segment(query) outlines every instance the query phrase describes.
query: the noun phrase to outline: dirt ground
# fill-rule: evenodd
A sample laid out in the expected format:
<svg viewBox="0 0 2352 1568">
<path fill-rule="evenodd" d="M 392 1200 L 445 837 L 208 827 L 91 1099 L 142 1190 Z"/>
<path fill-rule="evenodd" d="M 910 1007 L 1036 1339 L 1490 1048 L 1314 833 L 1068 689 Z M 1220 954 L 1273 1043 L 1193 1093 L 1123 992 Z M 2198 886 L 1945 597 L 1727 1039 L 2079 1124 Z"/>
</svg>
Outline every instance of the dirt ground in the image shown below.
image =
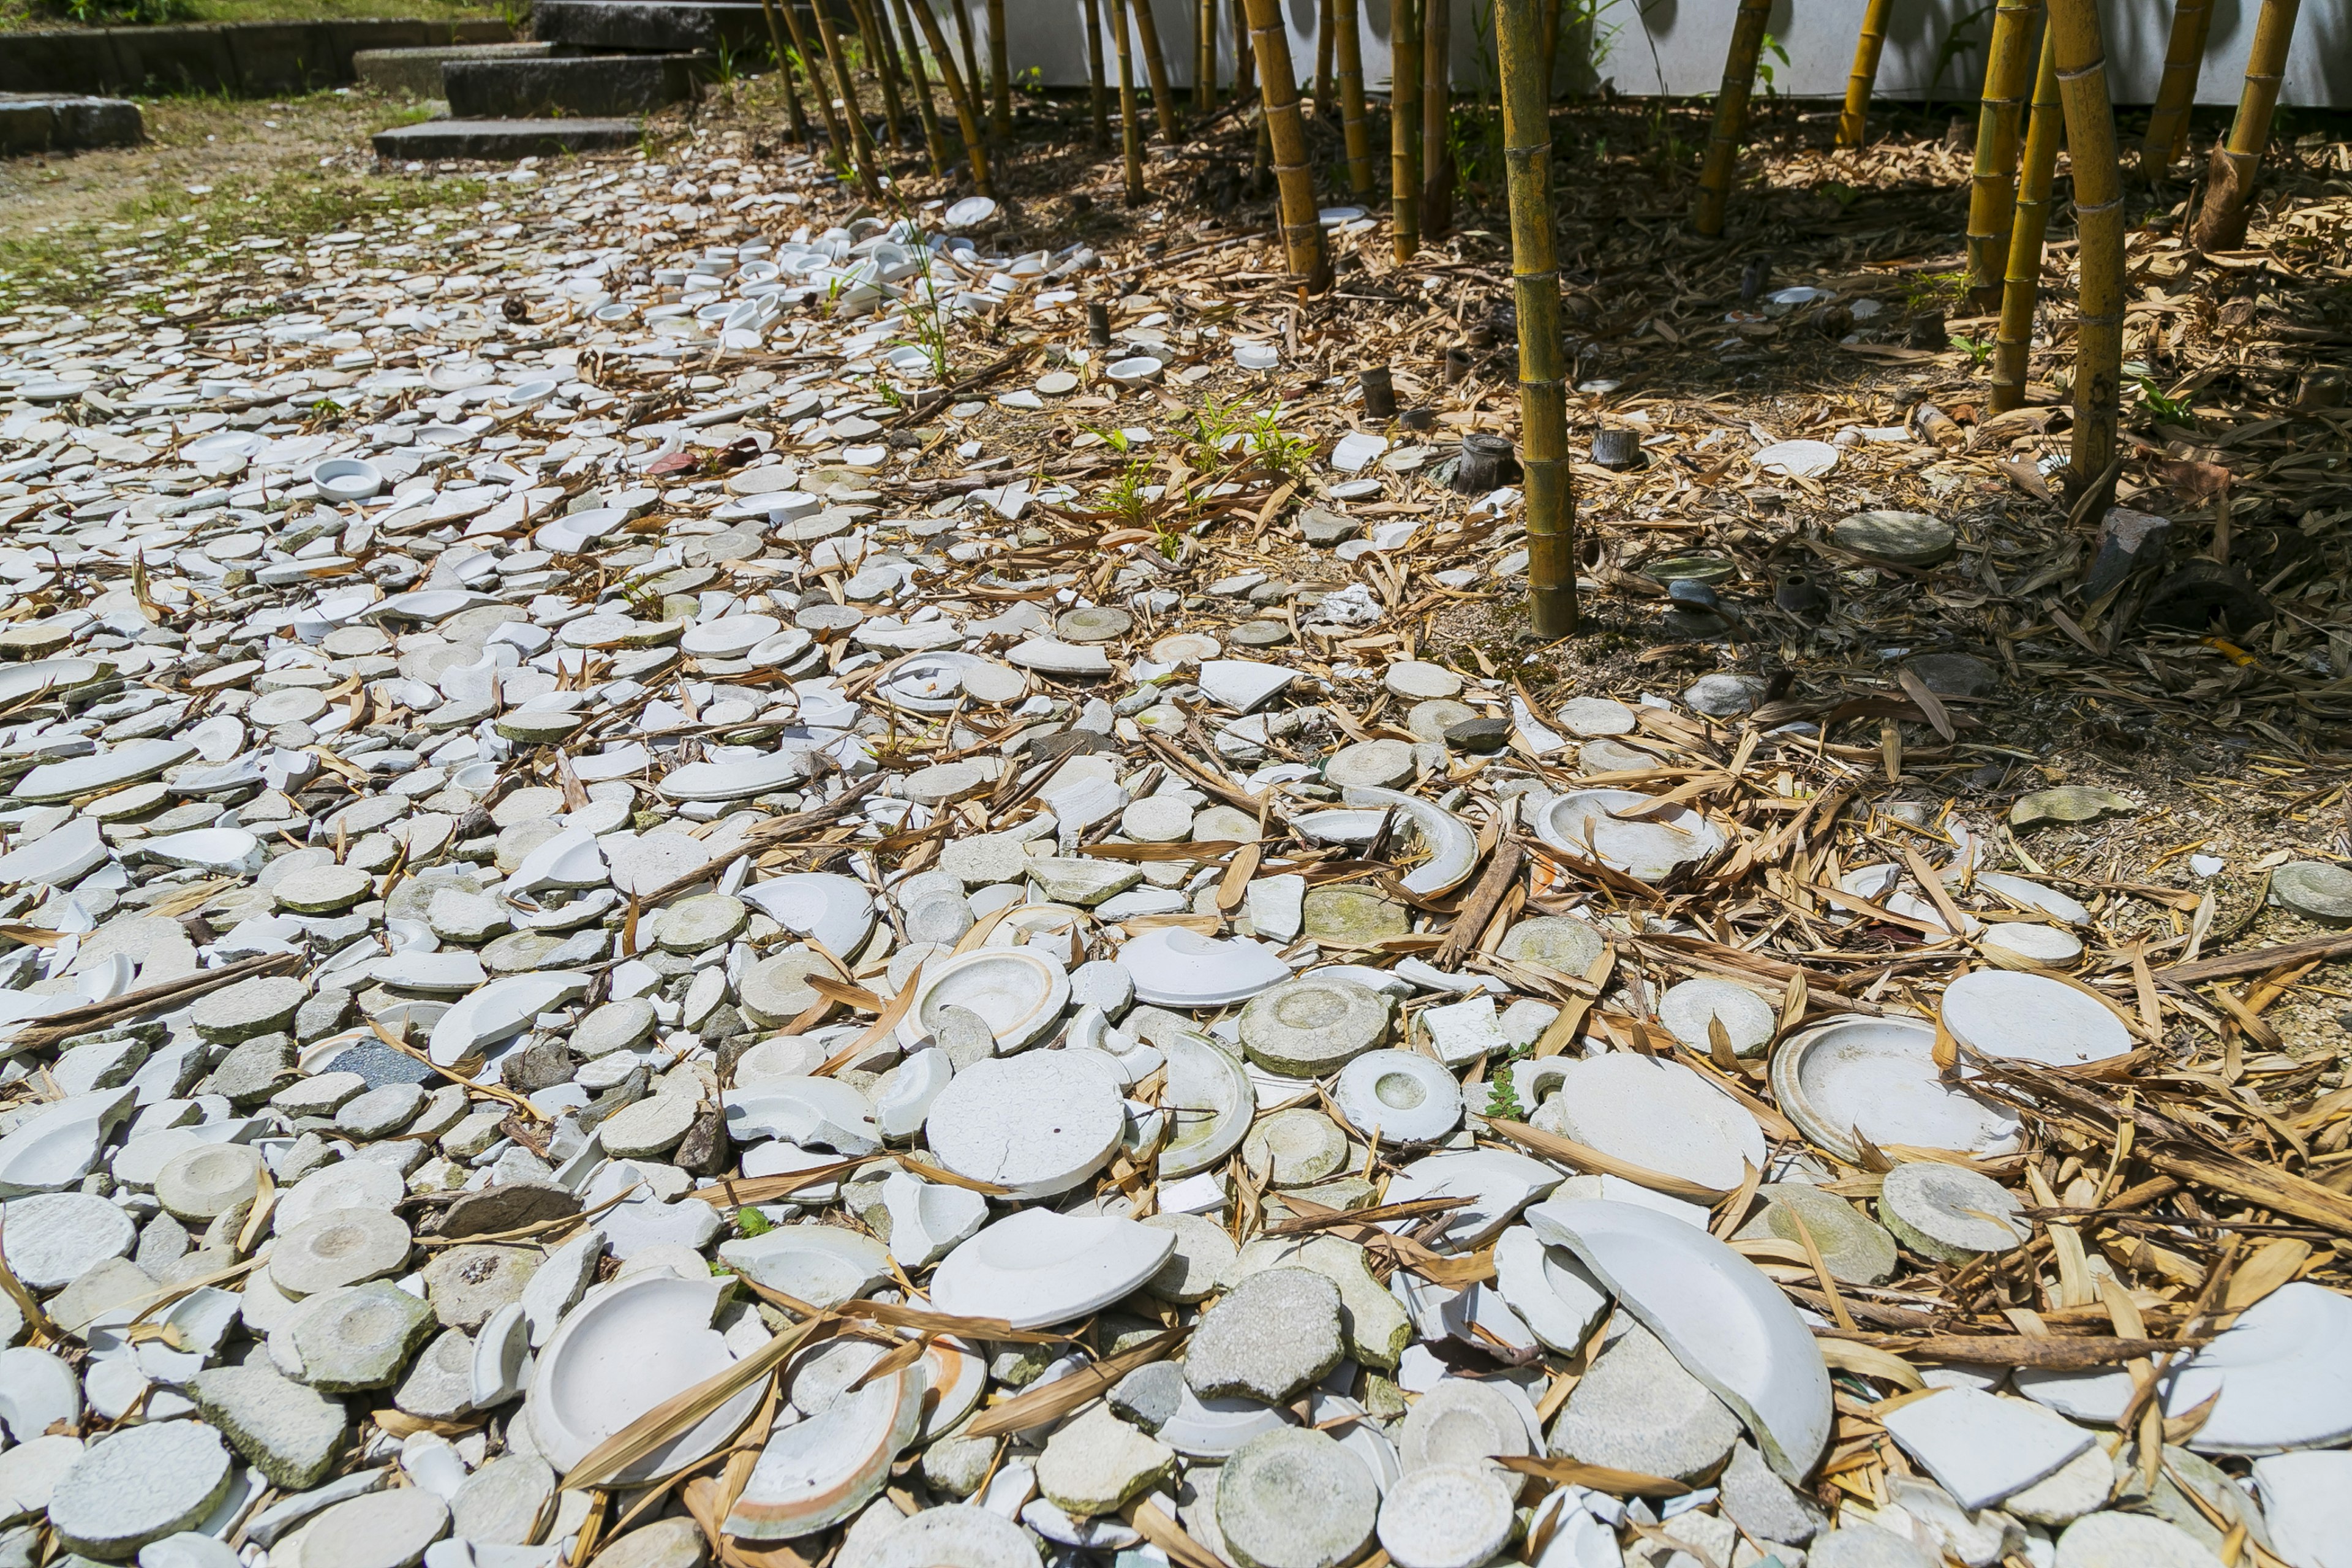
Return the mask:
<svg viewBox="0 0 2352 1568">
<path fill-rule="evenodd" d="M 1684 226 L 1705 110 L 1627 101 L 1562 107 L 1553 123 L 1577 453 L 1602 423 L 1643 429 L 1649 465 L 1630 474 L 1578 467 L 1587 622 L 1575 639 L 1538 646 L 1514 579 L 1464 591 L 1402 592 L 1377 635 L 1517 681 L 1538 706 L 1591 689 L 1674 693 L 1709 671 L 1758 675 L 1776 712 L 1822 722 L 1827 752 L 1993 818 L 2023 793 L 2063 782 L 2116 789 L 2140 805 L 2126 817 L 2015 834 L 2030 861 L 2081 881 L 2168 889 L 2176 909 L 2128 939 L 2177 942 L 2191 928 L 2280 942 L 2309 932 L 2265 900 L 2271 868 L 2288 858 L 2352 857 L 2352 607 L 2345 598 L 2352 426 L 2336 374 L 2352 348 L 2352 149 L 2342 121 L 2282 120 L 2248 251 L 2202 260 L 2178 239 L 2186 181 L 2134 188 L 2123 503 L 2171 518 L 2171 556 L 2237 562 L 2276 609 L 2258 625 L 2164 629 L 2138 621 L 2149 581 L 2086 604 L 2079 586 L 2093 542 L 2042 472 L 2067 449 L 2068 299 L 2033 362 L 2030 408 L 1994 426 L 1982 408 L 1991 326 L 1959 292 L 1971 126 L 1950 112 L 1885 111 L 1864 153 L 1830 149 L 1831 114 L 1764 104 L 1723 241 L 1699 241 Z M 1231 365 L 1154 395 L 1154 416 L 1194 424 L 1251 400 L 1322 418 L 1360 367 L 1391 364 L 1404 401 L 1443 403 L 1441 434 L 1517 428 L 1497 137 L 1469 102 L 1454 233 L 1399 267 L 1381 223 L 1339 240 L 1337 289 L 1301 300 L 1271 243 L 1271 188 L 1250 180 L 1252 140 L 1229 113 L 1147 158 L 1148 203 L 1126 207 L 1117 152 L 1088 144 L 1085 96 L 1030 97 L 1000 171 L 1006 251 L 1090 244 L 1113 268 L 1105 293 L 1284 342 L 1286 364 L 1271 384 Z M 171 278 L 193 308 L 269 309 L 253 251 L 184 252 L 187 235 L 290 237 L 370 224 L 351 265 L 380 241 L 480 201 L 479 169 L 379 170 L 364 138 L 415 109 L 350 90 L 261 104 L 168 99 L 149 104 L 150 146 L 1 164 L 0 331 L 57 308 L 127 312 L 126 279 Z M 656 122 L 644 150 L 605 157 L 625 169 L 671 145 L 757 161 L 783 152 L 783 117 L 772 80 L 748 80 Z M 1947 416 L 1953 439 L 1880 460 L 1867 441 L 1824 479 L 1774 479 L 1723 455 L 1768 441 L 1908 425 L 1925 404 Z M 1827 525 L 1864 507 L 1934 512 L 1959 532 L 1958 558 L 1929 573 L 1863 561 L 1825 543 Z M 967 431 L 1053 477 L 1112 478 L 1093 414 L 1048 420 L 993 406 Z M 2336 1070 L 2352 977 L 2325 966 L 2267 1014 L 2281 1041 L 2268 1071 Z M 1956 734 L 1881 712 L 1906 656 L 1969 652 L 2000 675 L 1993 690 L 1948 700 Z M 1700 548 L 1728 558 L 1729 638 L 1688 635 L 1646 568 Z M 1219 543 L 1235 563 L 1304 583 L 1354 581 L 1331 557 L 1263 530 Z M 910 205 L 969 191 L 901 150 L 898 194 Z M 1322 200 L 1349 201 L 1337 130 L 1317 128 Z M 972 368 L 1024 345 L 1019 332 L 982 321 L 959 354 Z M 1783 609 L 1775 592 L 1800 568 L 1828 595 L 1821 610 Z M 2044 283 L 2064 292 L 2073 223 L 2061 202 Z M 1813 284 L 1834 300 L 1768 312 L 1762 293 Z M 826 221 L 866 211 L 845 185 Z"/>
</svg>

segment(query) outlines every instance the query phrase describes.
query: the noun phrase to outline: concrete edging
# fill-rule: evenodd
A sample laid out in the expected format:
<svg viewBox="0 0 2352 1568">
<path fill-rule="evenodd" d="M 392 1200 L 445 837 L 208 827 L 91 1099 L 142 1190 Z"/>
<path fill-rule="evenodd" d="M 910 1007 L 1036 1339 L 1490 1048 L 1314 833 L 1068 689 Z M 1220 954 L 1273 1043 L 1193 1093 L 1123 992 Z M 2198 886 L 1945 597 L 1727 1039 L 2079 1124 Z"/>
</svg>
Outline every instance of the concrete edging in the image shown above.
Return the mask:
<svg viewBox="0 0 2352 1568">
<path fill-rule="evenodd" d="M 307 22 L 205 24 L 16 32 L 0 37 L 0 91 L 100 94 L 147 91 L 224 91 L 256 96 L 352 83 L 353 54 L 359 50 L 512 41 L 512 29 L 498 20 L 444 23 L 415 18 Z"/>
</svg>

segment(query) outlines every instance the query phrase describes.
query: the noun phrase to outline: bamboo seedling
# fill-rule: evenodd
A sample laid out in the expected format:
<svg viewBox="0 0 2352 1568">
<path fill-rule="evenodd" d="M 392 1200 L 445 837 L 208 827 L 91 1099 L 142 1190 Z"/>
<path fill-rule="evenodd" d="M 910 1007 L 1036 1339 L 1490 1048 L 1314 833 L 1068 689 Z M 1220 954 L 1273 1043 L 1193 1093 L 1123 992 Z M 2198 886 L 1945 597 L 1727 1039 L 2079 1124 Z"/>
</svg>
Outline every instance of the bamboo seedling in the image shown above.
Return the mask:
<svg viewBox="0 0 2352 1568">
<path fill-rule="evenodd" d="M 1273 168 L 1277 186 L 1282 239 L 1293 279 L 1310 291 L 1320 292 L 1329 286 L 1329 268 L 1323 247 L 1309 153 L 1298 104 L 1297 80 L 1281 16 L 1281 0 L 1247 0 L 1254 53 L 1257 61 L 1264 123 L 1272 146 Z"/>
<path fill-rule="evenodd" d="M 1728 193 L 1734 177 L 1738 145 L 1744 130 L 1745 115 L 1769 22 L 1770 0 L 1741 0 L 1735 20 L 1713 122 L 1699 177 L 1692 223 L 1699 235 L 1717 238 L 1723 233 Z"/>
<path fill-rule="evenodd" d="M 1882 55 L 1892 0 L 1866 0 L 1835 140 L 1839 148 L 1860 148 L 1865 142 L 1868 108 Z"/>
<path fill-rule="evenodd" d="M 2055 34 L 2055 65 L 2070 154 L 2078 240 L 2078 282 L 2072 454 L 2074 491 L 2101 483 L 2116 454 L 2125 276 L 2122 192 L 2113 113 L 2107 89 L 2102 35 L 2095 0 L 2049 0 L 2051 25 Z"/>
<path fill-rule="evenodd" d="M 1334 19 L 1339 96 L 1351 193 L 1359 197 L 1370 196 L 1373 188 L 1371 144 L 1365 101 L 1358 9 L 1359 0 L 1335 0 Z"/>
<path fill-rule="evenodd" d="M 1499 0 L 1496 29 L 1512 247 L 1513 289 L 1517 317 L 1521 430 L 1531 616 L 1537 636 L 1549 640 L 1571 635 L 1577 625 L 1572 517 L 1559 323 L 1559 285 L 1556 257 L 1549 168 L 1549 61 L 1541 53 L 1540 0 Z"/>
<path fill-rule="evenodd" d="M 2164 67 L 2147 132 L 2140 148 L 2137 165 L 2140 177 L 2153 182 L 2168 170 L 2185 153 L 2189 120 L 2212 18 L 2212 0 L 2176 0 Z"/>
<path fill-rule="evenodd" d="M 1151 0 L 1132 0 L 1133 14 L 1147 78 L 1150 87 L 1160 136 L 1165 144 L 1173 146 L 1182 135 L 1181 113 L 1165 60 Z"/>
<path fill-rule="evenodd" d="M 993 134 L 1001 140 L 1009 140 L 1012 134 L 1012 105 L 1008 45 L 1006 31 L 1004 0 L 986 0 L 991 77 L 991 110 Z"/>
<path fill-rule="evenodd" d="M 1450 27 L 1451 0 L 1422 0 L 1422 136 L 1420 234 L 1429 239 L 1442 238 L 1450 232 L 1454 170 L 1451 144 Z"/>
<path fill-rule="evenodd" d="M 1418 98 L 1422 75 L 1420 21 L 1421 0 L 1391 0 L 1391 208 L 1394 260 L 1401 264 L 1412 258 L 1419 249 L 1419 201 L 1422 121 Z"/>
<path fill-rule="evenodd" d="M 959 71 L 929 0 L 910 0 L 913 14 L 940 72 L 943 87 L 957 119 L 966 154 L 971 167 L 975 190 L 979 195 L 993 196 L 988 160 L 980 125 L 978 107 Z"/>
<path fill-rule="evenodd" d="M 1118 69 L 1125 181 L 1125 200 L 1130 207 L 1148 200 L 1142 172 L 1140 126 L 1134 85 L 1127 14 L 1127 0 L 1106 0 L 1110 15 Z"/>
<path fill-rule="evenodd" d="M 2056 78 L 2053 28 L 2044 28 L 2031 115 L 2025 141 L 2006 268 L 2006 278 L 1993 358 L 1990 405 L 1996 413 L 2023 405 L 2029 374 L 2031 340 L 2039 299 L 2041 273 L 2056 157 L 2063 126 Z"/>
<path fill-rule="evenodd" d="M 2276 101 L 2299 9 L 2299 0 L 2263 0 L 2247 63 L 2241 100 L 2227 137 L 2216 146 L 2209 164 L 2203 197 L 2190 229 L 2191 241 L 2200 251 L 2233 250 L 2244 245 L 2247 230 L 2247 213 L 2257 184 L 2261 158 L 2268 142 Z"/>
<path fill-rule="evenodd" d="M 2001 296 L 2014 201 L 2014 178 L 2023 110 L 2033 72 L 2032 25 L 2037 0 L 1999 0 L 1992 26 L 1974 155 L 1966 242 L 1966 286 L 1979 309 L 1997 309 Z"/>
<path fill-rule="evenodd" d="M 909 0 L 887 0 L 893 11 L 896 32 L 903 44 L 903 54 L 911 79 L 919 119 L 922 128 L 933 175 L 943 176 L 950 162 L 924 64 L 922 42 L 917 34 L 908 10 Z"/>
<path fill-rule="evenodd" d="M 1102 0 L 1085 0 L 1084 13 L 1087 34 L 1086 47 L 1089 76 L 1090 145 L 1098 150 L 1108 147 L 1108 134 L 1107 77 L 1104 58 Z"/>
</svg>

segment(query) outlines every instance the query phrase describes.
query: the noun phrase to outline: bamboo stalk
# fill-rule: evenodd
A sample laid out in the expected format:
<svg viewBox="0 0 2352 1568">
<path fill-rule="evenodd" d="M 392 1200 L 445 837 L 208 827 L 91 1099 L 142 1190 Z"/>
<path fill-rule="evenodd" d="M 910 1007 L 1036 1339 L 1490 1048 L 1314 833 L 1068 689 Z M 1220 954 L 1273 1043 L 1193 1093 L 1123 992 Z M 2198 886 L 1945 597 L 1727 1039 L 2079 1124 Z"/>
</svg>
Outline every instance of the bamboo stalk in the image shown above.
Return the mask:
<svg viewBox="0 0 2352 1568">
<path fill-rule="evenodd" d="M 1542 53 L 1541 0 L 1501 0 L 1496 16 L 1511 232 L 1513 283 L 1518 326 L 1522 464 L 1525 479 L 1531 617 L 1537 635 L 1549 640 L 1572 635 L 1577 625 L 1572 518 L 1559 324 L 1559 293 L 1551 200 L 1549 60 Z"/>
<path fill-rule="evenodd" d="M 2056 78 L 2054 26 L 2044 29 L 2030 122 L 2025 139 L 1991 377 L 1991 405 L 1996 413 L 2023 405 L 2029 374 L 2031 339 L 2035 317 L 2056 155 L 2063 126 Z"/>
<path fill-rule="evenodd" d="M 894 26 L 904 46 L 903 52 L 911 78 L 918 113 L 924 134 L 933 176 L 943 176 L 950 162 L 927 73 L 922 63 L 922 45 L 908 14 L 909 0 L 887 0 L 895 11 Z"/>
<path fill-rule="evenodd" d="M 1334 15 L 1338 94 L 1348 161 L 1351 194 L 1369 197 L 1373 188 L 1371 144 L 1364 95 L 1358 0 L 1335 0 Z"/>
<path fill-rule="evenodd" d="M 1866 0 L 1864 10 L 1834 144 L 1842 148 L 1859 148 L 1865 143 L 1868 107 L 1882 55 L 1892 0 Z"/>
<path fill-rule="evenodd" d="M 1544 85 L 1547 105 L 1551 101 L 1556 74 L 1562 18 L 1563 0 L 1542 0 L 1542 35 L 1541 50 L 1546 70 Z"/>
<path fill-rule="evenodd" d="M 2183 155 L 2189 132 L 2189 121 L 2212 18 L 2212 0 L 2176 0 L 2165 63 L 2147 131 L 2139 151 L 2138 171 L 2143 179 L 2157 179 Z"/>
<path fill-rule="evenodd" d="M 1422 146 L 1420 231 L 1426 238 L 1440 238 L 1450 233 L 1454 167 L 1451 146 L 1450 24 L 1451 0 L 1422 0 Z"/>
<path fill-rule="evenodd" d="M 1726 206 L 1736 167 L 1737 155 L 1772 0 L 1741 0 L 1734 26 L 1709 140 L 1700 173 L 1693 219 L 1696 232 L 1707 237 L 1719 237 L 1724 229 Z"/>
<path fill-rule="evenodd" d="M 903 144 L 904 109 L 898 93 L 894 58 L 878 25 L 869 0 L 849 0 L 853 16 L 877 79 L 884 107 L 884 116 L 889 142 L 894 148 Z"/>
<path fill-rule="evenodd" d="M 1420 23 L 1421 0 L 1391 0 L 1391 220 L 1394 259 L 1401 264 L 1412 258 L 1419 249 L 1419 201 L 1422 121 L 1419 100 L 1422 73 Z"/>
<path fill-rule="evenodd" d="M 1315 73 L 1313 79 L 1313 99 L 1318 124 L 1328 125 L 1335 116 L 1333 79 L 1336 23 L 1334 16 L 1334 0 L 1318 0 Z"/>
<path fill-rule="evenodd" d="M 1130 0 L 1146 72 L 1152 95 L 1159 133 L 1164 143 L 1173 146 L 1182 135 L 1181 112 L 1166 64 L 1151 0 Z"/>
<path fill-rule="evenodd" d="M 1091 121 L 1090 144 L 1097 149 L 1108 147 L 1108 136 L 1107 76 L 1103 56 L 1102 30 L 1104 26 L 1100 0 L 1085 0 L 1086 45 L 1089 76 L 1089 103 Z"/>
<path fill-rule="evenodd" d="M 830 68 L 840 88 L 857 172 L 867 195 L 878 199 L 880 193 L 877 156 L 856 90 L 856 85 L 826 4 L 821 0 L 812 7 Z"/>
<path fill-rule="evenodd" d="M 976 111 L 982 107 L 981 94 L 983 79 L 977 59 L 973 30 L 967 7 L 974 0 L 946 0 L 952 14 L 962 58 L 962 77 Z"/>
<path fill-rule="evenodd" d="M 1218 11 L 1216 0 L 1198 0 L 1194 14 L 1194 107 L 1197 114 L 1205 117 L 1214 110 L 1217 64 L 1216 50 Z"/>
<path fill-rule="evenodd" d="M 783 85 L 793 139 L 804 146 L 812 141 L 811 130 L 793 82 L 791 61 L 792 55 L 785 42 L 782 29 L 776 14 L 776 0 L 761 0 L 779 74 Z"/>
<path fill-rule="evenodd" d="M 958 69 L 955 60 L 949 49 L 929 0 L 908 0 L 919 26 L 940 71 L 944 90 L 956 115 L 966 154 L 972 168 L 975 190 L 979 195 L 993 196 L 987 155 L 980 127 L 978 109 Z"/>
<path fill-rule="evenodd" d="M 1979 309 L 1993 309 L 2000 303 L 2014 200 L 2014 173 L 2019 152 L 2021 118 L 2033 71 L 2032 26 L 2037 0 L 1999 0 L 1994 16 L 1975 149 L 1967 236 L 1967 287 Z"/>
<path fill-rule="evenodd" d="M 1001 140 L 1009 140 L 1012 134 L 1012 114 L 1009 59 L 1003 0 L 986 0 L 992 96 L 991 110 L 993 134 Z"/>
<path fill-rule="evenodd" d="M 1148 199 L 1142 174 L 1140 125 L 1134 85 L 1127 16 L 1126 0 L 1108 0 L 1117 58 L 1127 205 L 1137 205 Z"/>
<path fill-rule="evenodd" d="M 2268 142 L 2276 100 L 2299 9 L 2299 0 L 2263 0 L 2248 60 L 2241 100 L 2227 138 L 2216 147 L 2209 165 L 2204 196 L 2190 230 L 2192 243 L 2201 251 L 2237 249 L 2245 242 L 2248 211 L 2257 183 L 2261 157 Z"/>
<path fill-rule="evenodd" d="M 1248 21 L 1245 9 L 1246 0 L 1231 0 L 1232 26 L 1235 41 L 1236 66 L 1234 85 L 1234 97 L 1244 98 L 1255 96 L 1255 56 L 1251 46 Z"/>
<path fill-rule="evenodd" d="M 837 159 L 848 141 L 835 112 L 833 90 L 817 68 L 817 58 L 801 25 L 795 0 L 777 0 L 825 127 L 833 158 Z"/>
<path fill-rule="evenodd" d="M 2125 278 L 2121 180 L 2096 0 L 2049 0 L 2052 25 L 2056 33 L 2055 65 L 2066 129 L 2077 223 L 2079 271 L 2072 454 L 2074 488 L 2079 490 L 2097 483 L 2116 456 Z"/>
<path fill-rule="evenodd" d="M 1310 291 L 1319 292 L 1329 287 L 1329 269 L 1322 242 L 1307 145 L 1298 105 L 1297 85 L 1281 16 L 1281 0 L 1246 0 L 1254 52 L 1257 60 L 1265 122 L 1272 145 L 1279 200 L 1280 227 L 1292 279 Z"/>
</svg>

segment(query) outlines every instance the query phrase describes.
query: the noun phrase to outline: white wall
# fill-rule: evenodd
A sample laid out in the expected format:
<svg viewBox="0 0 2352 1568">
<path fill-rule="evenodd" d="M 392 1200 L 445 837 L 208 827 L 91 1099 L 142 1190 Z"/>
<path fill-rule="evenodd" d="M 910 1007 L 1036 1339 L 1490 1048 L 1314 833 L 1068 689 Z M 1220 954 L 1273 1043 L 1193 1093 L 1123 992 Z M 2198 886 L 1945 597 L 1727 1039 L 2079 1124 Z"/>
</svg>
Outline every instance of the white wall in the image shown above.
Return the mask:
<svg viewBox="0 0 2352 1568">
<path fill-rule="evenodd" d="M 1717 89 L 1736 0 L 1606 0 L 1597 24 L 1606 44 L 1589 76 L 1564 63 L 1558 80 L 1563 89 L 1602 79 L 1624 94 L 1708 95 Z M 1842 98 L 1865 0 L 1775 0 L 1770 30 L 1788 53 L 1787 64 L 1772 59 L 1777 90 L 1797 96 Z M 2352 0 L 2304 0 L 2280 100 L 2287 105 L 2352 107 Z M 1880 96 L 1911 99 L 1927 97 L 1956 22 L 1970 17 L 1987 0 L 1905 0 L 1895 5 L 1876 82 Z M 1081 87 L 1087 81 L 1083 0 L 1004 0 L 1009 49 L 1016 72 L 1035 66 L 1048 87 Z M 2111 90 L 2117 103 L 2149 102 L 2160 75 L 2171 11 L 2169 0 L 2099 0 L 2106 31 Z M 2198 94 L 2202 104 L 2235 104 L 2261 0 L 2213 0 L 2214 18 Z M 1491 0 L 1453 0 L 1453 68 L 1455 84 L 1470 89 L 1492 78 Z M 1192 79 L 1194 0 L 1151 0 L 1171 79 L 1187 89 Z M 1969 100 L 1980 84 L 1989 10 L 1964 29 L 1977 42 L 1952 53 L 1934 90 L 1938 99 Z M 1390 0 L 1360 0 L 1367 88 L 1384 92 L 1389 76 Z M 1304 81 L 1312 72 L 1318 0 L 1282 0 L 1296 68 Z M 1220 80 L 1231 80 L 1231 0 L 1218 0 Z M 982 0 L 966 0 L 985 50 L 985 7 Z M 1105 38 L 1106 79 L 1116 85 L 1116 54 Z M 1146 84 L 1139 52 L 1135 66 L 1139 90 Z M 948 0 L 917 0 L 935 5 L 945 23 Z"/>
</svg>

